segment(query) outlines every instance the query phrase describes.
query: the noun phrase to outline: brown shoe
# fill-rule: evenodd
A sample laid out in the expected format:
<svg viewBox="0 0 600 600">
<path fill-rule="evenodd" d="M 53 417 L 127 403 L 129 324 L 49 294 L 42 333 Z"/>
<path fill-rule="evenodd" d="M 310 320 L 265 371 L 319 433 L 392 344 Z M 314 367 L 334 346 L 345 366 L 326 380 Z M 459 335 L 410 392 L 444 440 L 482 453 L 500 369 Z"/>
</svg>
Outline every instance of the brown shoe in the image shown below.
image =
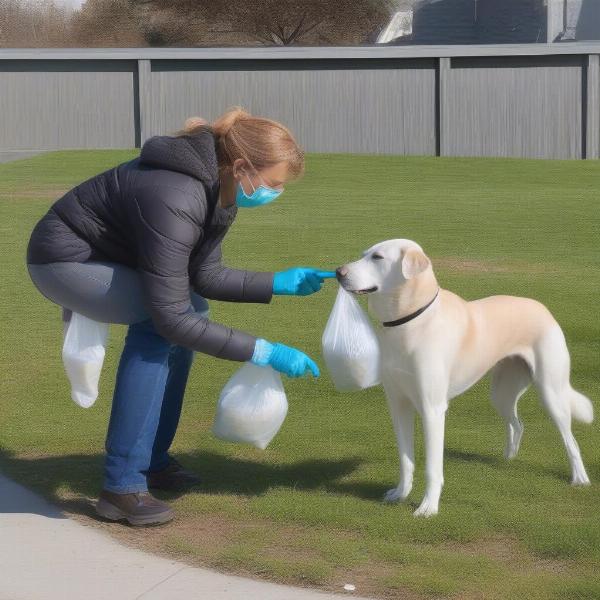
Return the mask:
<svg viewBox="0 0 600 600">
<path fill-rule="evenodd" d="M 170 463 L 164 470 L 153 472 L 148 472 L 147 477 L 147 483 L 149 488 L 158 489 L 168 491 L 181 491 L 197 485 L 201 483 L 201 479 L 197 475 L 190 471 L 185 470 L 183 466 L 174 459 L 170 457 Z"/>
<path fill-rule="evenodd" d="M 140 492 L 124 494 L 119 494 L 102 489 L 96 507 L 96 512 L 101 516 L 112 521 L 125 520 L 135 526 L 166 523 L 174 518 L 174 512 L 167 504 L 155 498 L 148 492 Z"/>
</svg>

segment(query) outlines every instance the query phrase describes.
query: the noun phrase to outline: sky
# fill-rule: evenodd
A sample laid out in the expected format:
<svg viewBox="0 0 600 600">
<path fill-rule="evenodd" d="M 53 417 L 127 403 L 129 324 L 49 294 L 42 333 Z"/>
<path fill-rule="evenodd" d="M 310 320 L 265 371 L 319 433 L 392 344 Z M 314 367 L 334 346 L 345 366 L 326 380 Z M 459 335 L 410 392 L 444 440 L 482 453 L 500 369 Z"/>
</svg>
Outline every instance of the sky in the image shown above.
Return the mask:
<svg viewBox="0 0 600 600">
<path fill-rule="evenodd" d="M 61 5 L 73 7 L 78 9 L 83 4 L 85 0 L 55 0 L 56 4 Z"/>
</svg>

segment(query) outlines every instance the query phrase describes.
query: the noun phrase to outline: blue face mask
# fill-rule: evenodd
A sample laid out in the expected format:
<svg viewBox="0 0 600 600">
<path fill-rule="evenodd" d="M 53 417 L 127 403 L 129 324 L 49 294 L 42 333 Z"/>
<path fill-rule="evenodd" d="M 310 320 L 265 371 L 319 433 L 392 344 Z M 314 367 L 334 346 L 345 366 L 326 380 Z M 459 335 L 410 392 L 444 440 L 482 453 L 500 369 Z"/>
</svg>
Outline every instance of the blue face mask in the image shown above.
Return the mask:
<svg viewBox="0 0 600 600">
<path fill-rule="evenodd" d="M 238 207 L 250 208 L 259 206 L 270 203 L 274 200 L 281 194 L 283 190 L 278 190 L 262 184 L 256 189 L 248 176 L 247 178 L 254 192 L 250 195 L 246 194 L 243 189 L 241 183 L 238 183 L 235 201 Z"/>
</svg>

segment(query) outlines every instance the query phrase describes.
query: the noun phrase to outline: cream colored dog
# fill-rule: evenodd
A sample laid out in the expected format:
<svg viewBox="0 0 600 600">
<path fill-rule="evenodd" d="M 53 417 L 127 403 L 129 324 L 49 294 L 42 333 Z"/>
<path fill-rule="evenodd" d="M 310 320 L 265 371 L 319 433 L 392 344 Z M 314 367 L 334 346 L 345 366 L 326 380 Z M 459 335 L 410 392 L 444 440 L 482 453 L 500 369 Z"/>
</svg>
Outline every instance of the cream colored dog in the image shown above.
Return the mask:
<svg viewBox="0 0 600 600">
<path fill-rule="evenodd" d="M 359 294 L 368 294 L 369 311 L 384 325 L 379 333 L 382 359 L 382 379 L 396 435 L 400 462 L 399 484 L 385 495 L 384 502 L 405 500 L 412 488 L 414 467 L 413 431 L 415 410 L 422 418 L 426 457 L 426 493 L 414 516 L 437 515 L 443 482 L 443 455 L 445 416 L 449 400 L 468 390 L 492 368 L 492 402 L 506 423 L 507 435 L 505 457 L 512 458 L 517 454 L 524 427 L 517 416 L 517 401 L 533 381 L 543 405 L 555 423 L 563 439 L 571 466 L 573 485 L 590 484 L 578 445 L 571 431 L 571 417 L 586 423 L 593 421 L 593 408 L 589 399 L 570 386 L 570 358 L 562 330 L 547 308 L 538 301 L 527 298 L 499 295 L 468 302 L 450 291 L 439 289 L 430 261 L 418 244 L 409 240 L 397 239 L 379 243 L 365 252 L 362 259 L 337 268 L 337 279 L 346 290 Z"/>
</svg>

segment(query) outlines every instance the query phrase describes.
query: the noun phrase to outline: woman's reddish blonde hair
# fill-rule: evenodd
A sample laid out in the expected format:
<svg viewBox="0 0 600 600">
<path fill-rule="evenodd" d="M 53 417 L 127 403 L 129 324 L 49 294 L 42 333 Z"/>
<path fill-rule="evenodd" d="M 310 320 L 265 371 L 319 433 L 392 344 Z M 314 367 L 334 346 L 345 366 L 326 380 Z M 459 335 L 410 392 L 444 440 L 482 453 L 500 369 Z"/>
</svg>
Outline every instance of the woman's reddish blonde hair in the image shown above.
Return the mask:
<svg viewBox="0 0 600 600">
<path fill-rule="evenodd" d="M 207 127 L 211 128 L 216 138 L 216 146 L 219 169 L 224 171 L 230 169 L 236 159 L 244 159 L 257 170 L 275 165 L 283 161 L 287 162 L 289 175 L 293 178 L 301 176 L 304 171 L 304 153 L 287 127 L 278 122 L 267 118 L 254 116 L 240 107 L 233 107 L 216 119 L 212 124 L 200 117 L 191 117 L 186 120 L 183 129 L 177 132 L 175 136 L 192 135 Z"/>
</svg>

